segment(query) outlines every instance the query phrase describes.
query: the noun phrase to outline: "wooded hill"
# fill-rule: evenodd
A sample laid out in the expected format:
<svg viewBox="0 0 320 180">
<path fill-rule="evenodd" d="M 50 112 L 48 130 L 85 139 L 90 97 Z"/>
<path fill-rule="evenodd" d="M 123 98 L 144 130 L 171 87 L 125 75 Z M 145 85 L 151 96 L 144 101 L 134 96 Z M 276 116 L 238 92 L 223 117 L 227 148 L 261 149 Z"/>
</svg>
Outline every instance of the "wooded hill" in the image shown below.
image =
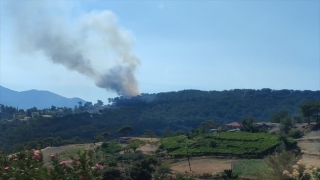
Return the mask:
<svg viewBox="0 0 320 180">
<path fill-rule="evenodd" d="M 267 89 L 257 90 L 236 90 L 226 91 L 210 91 L 188 90 L 155 94 L 145 94 L 132 98 L 128 98 L 120 97 L 109 100 L 113 105 L 97 113 L 90 114 L 86 112 L 71 114 L 49 118 L 39 117 L 30 119 L 26 121 L 17 120 L 0 122 L 0 147 L 7 152 L 11 152 L 14 148 L 18 150 L 27 145 L 30 148 L 36 146 L 45 147 L 50 144 L 57 145 L 72 143 L 92 142 L 95 136 L 98 141 L 103 132 L 109 132 L 111 139 L 120 136 L 116 131 L 123 126 L 130 126 L 134 129 L 129 134 L 129 136 L 139 136 L 147 129 L 154 131 L 158 135 L 175 131 L 188 131 L 199 126 L 205 120 L 212 120 L 222 125 L 229 122 L 239 121 L 244 118 L 251 117 L 258 121 L 267 121 L 275 113 L 281 110 L 287 110 L 291 116 L 301 114 L 299 105 L 307 101 L 316 101 L 320 99 L 320 91 L 312 91 L 276 90 Z"/>
<path fill-rule="evenodd" d="M 300 110 L 299 105 L 307 101 L 316 101 L 320 100 L 320 91 L 305 91 L 283 90 L 279 90 L 263 89 L 261 90 L 239 89 L 224 91 L 211 91 L 187 90 L 176 92 L 171 92 L 155 94 L 143 94 L 140 96 L 129 99 L 123 98 L 116 98 L 111 100 L 116 107 L 129 108 L 133 106 L 143 110 L 143 112 L 138 120 L 143 121 L 161 121 L 178 122 L 186 124 L 195 122 L 196 124 L 201 121 L 210 119 L 218 123 L 223 124 L 235 121 L 239 121 L 244 118 L 251 117 L 258 121 L 268 121 L 271 115 L 281 110 L 285 110 L 291 115 L 297 115 L 301 113 Z"/>
</svg>

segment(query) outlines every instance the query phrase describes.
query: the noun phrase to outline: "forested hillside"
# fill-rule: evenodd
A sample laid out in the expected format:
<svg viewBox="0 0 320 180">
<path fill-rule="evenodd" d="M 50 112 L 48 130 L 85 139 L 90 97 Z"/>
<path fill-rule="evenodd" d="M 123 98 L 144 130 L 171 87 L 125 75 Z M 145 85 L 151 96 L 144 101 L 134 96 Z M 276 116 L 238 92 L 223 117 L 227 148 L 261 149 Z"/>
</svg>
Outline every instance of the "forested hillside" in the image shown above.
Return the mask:
<svg viewBox="0 0 320 180">
<path fill-rule="evenodd" d="M 156 134 L 169 133 L 175 131 L 187 131 L 199 126 L 205 120 L 212 120 L 221 125 L 230 122 L 243 120 L 243 118 L 250 117 L 258 121 L 267 121 L 275 113 L 281 110 L 287 110 L 291 116 L 301 114 L 299 105 L 307 101 L 314 101 L 319 100 L 320 95 L 320 91 L 299 91 L 285 90 L 275 91 L 268 89 L 261 90 L 246 90 L 212 91 L 186 90 L 177 92 L 173 92 L 154 94 L 143 94 L 140 96 L 132 98 L 127 98 L 121 97 L 109 100 L 113 105 L 101 110 L 97 113 L 79 112 L 62 116 L 54 116 L 51 118 L 40 117 L 35 117 L 25 121 L 18 120 L 6 121 L 0 121 L 0 143 L 1 148 L 8 152 L 14 149 L 20 149 L 24 146 L 32 147 L 36 146 L 45 147 L 50 144 L 59 145 L 71 143 L 91 142 L 101 140 L 101 136 L 103 132 L 109 132 L 110 139 L 122 135 L 117 133 L 119 128 L 123 126 L 130 126 L 134 129 L 128 134 L 136 136 L 143 134 L 146 129 L 153 130 Z"/>
<path fill-rule="evenodd" d="M 244 90 L 236 89 L 235 90 L 225 91 L 210 91 L 188 90 L 173 92 L 154 94 L 144 94 L 141 96 L 129 99 L 123 98 L 117 98 L 113 99 L 114 104 L 119 107 L 129 107 L 133 106 L 142 108 L 143 112 L 139 119 L 140 120 L 156 120 L 171 121 L 198 122 L 207 119 L 213 120 L 221 124 L 240 120 L 247 117 L 251 117 L 259 121 L 267 121 L 270 117 L 273 114 L 280 110 L 286 110 L 292 115 L 300 114 L 299 104 L 308 101 L 315 101 L 320 99 L 320 91 L 305 91 L 283 90 L 276 90 L 266 89 L 258 90 L 242 89 Z"/>
</svg>

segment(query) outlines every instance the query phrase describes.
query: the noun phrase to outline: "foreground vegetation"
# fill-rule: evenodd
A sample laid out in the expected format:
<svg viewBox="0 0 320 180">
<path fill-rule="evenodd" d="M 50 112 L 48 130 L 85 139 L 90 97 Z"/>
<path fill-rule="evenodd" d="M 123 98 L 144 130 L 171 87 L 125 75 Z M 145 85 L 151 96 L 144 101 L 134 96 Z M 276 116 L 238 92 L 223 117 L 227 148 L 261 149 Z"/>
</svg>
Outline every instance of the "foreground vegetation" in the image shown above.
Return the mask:
<svg viewBox="0 0 320 180">
<path fill-rule="evenodd" d="M 252 178 L 257 179 L 290 180 L 318 180 L 320 177 L 320 170 L 319 165 L 315 164 L 311 165 L 301 161 L 301 155 L 299 151 L 284 151 L 267 156 L 262 159 L 239 159 L 234 161 L 232 169 L 226 169 L 220 173 L 212 174 L 195 174 L 190 171 L 182 174 L 172 172 L 169 164 L 163 164 L 163 159 L 159 151 L 153 155 L 146 155 L 136 151 L 133 145 L 138 143 L 140 147 L 142 142 L 134 140 L 126 144 L 120 144 L 115 141 L 104 143 L 100 146 L 92 146 L 86 149 L 79 149 L 79 151 L 69 150 L 56 154 L 57 153 L 48 155 L 50 160 L 49 163 L 44 161 L 44 156 L 41 151 L 35 150 L 27 150 L 8 156 L 0 153 L 0 180 L 30 180 L 28 179 L 40 180 L 44 179 L 49 180 L 63 180 L 98 179 L 107 180 L 111 179 L 116 180 L 149 180 L 153 179 L 158 180 L 195 180 L 196 178 L 205 179 L 248 179 Z M 118 153 L 124 149 L 128 150 L 123 153 Z"/>
<path fill-rule="evenodd" d="M 169 175 L 171 171 L 169 166 L 161 164 L 161 159 L 153 155 L 146 155 L 136 151 L 137 147 L 133 144 L 138 144 L 138 147 L 143 143 L 138 140 L 134 140 L 127 144 L 120 144 L 114 141 L 104 143 L 100 146 L 94 146 L 84 149 L 80 148 L 76 153 L 75 149 L 69 150 L 59 153 L 54 153 L 49 155 L 50 161 L 44 161 L 49 158 L 44 156 L 40 150 L 27 150 L 8 156 L 3 153 L 0 153 L 0 180 L 27 180 L 31 179 L 38 180 L 93 180 L 97 179 L 110 180 L 151 180 L 153 177 L 157 179 L 166 179 Z M 193 178 L 180 174 L 176 174 L 169 179 L 184 180 L 193 180 Z M 120 154 L 121 150 L 127 150 Z M 68 153 L 69 157 L 66 156 Z"/>
</svg>

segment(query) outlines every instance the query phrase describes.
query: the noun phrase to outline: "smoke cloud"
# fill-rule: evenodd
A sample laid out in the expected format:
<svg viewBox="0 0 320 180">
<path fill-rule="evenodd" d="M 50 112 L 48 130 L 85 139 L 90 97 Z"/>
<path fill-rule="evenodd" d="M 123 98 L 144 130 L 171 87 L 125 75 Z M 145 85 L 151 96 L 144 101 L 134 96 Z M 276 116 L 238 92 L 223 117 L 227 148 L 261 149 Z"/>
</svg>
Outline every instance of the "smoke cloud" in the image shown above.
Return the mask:
<svg viewBox="0 0 320 180">
<path fill-rule="evenodd" d="M 140 94 L 137 81 L 135 77 L 135 71 L 140 64 L 140 59 L 132 52 L 133 43 L 133 39 L 129 32 L 125 31 L 118 26 L 116 17 L 112 11 L 95 11 L 88 13 L 83 13 L 76 17 L 72 14 L 74 7 L 71 7 L 66 4 L 50 4 L 39 1 L 30 1 L 27 3 L 19 0 L 19 3 L 7 5 L 12 18 L 19 49 L 23 52 L 28 53 L 43 53 L 48 59 L 54 63 L 63 65 L 70 70 L 76 71 L 92 79 L 98 87 L 113 91 L 119 95 L 128 96 L 134 96 Z"/>
</svg>

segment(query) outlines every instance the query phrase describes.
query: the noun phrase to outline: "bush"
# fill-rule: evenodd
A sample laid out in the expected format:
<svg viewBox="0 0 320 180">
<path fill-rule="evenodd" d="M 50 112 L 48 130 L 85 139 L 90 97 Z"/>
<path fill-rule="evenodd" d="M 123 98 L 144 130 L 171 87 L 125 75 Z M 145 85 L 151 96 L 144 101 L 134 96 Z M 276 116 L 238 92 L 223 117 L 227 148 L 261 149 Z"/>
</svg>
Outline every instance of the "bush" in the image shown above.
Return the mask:
<svg viewBox="0 0 320 180">
<path fill-rule="evenodd" d="M 194 180 L 196 179 L 190 176 L 179 174 L 178 173 L 174 179 L 175 180 Z"/>
<path fill-rule="evenodd" d="M 155 157 L 148 157 L 136 162 L 135 162 L 130 166 L 129 171 L 130 177 L 135 180 L 144 180 L 152 179 L 152 174 L 155 170 L 155 165 L 157 165 L 158 161 Z"/>
<path fill-rule="evenodd" d="M 108 166 L 111 167 L 116 167 L 117 165 L 117 161 L 118 160 L 112 159 L 108 161 L 107 162 Z"/>
<path fill-rule="evenodd" d="M 292 173 L 289 171 L 285 169 L 282 173 L 283 175 L 289 179 L 300 180 L 319 180 L 320 178 L 320 168 L 315 166 L 317 165 L 315 164 L 311 165 L 307 165 L 301 160 L 299 160 L 296 164 L 292 166 Z"/>
<path fill-rule="evenodd" d="M 169 173 L 171 173 L 171 169 L 169 165 L 161 165 L 156 171 L 154 174 L 154 179 L 159 180 L 157 179 L 162 179 L 166 178 Z"/>
<path fill-rule="evenodd" d="M 217 143 L 215 141 L 211 140 L 209 146 L 212 148 L 217 147 Z"/>
<path fill-rule="evenodd" d="M 209 173 L 204 173 L 202 174 L 197 176 L 197 178 L 204 179 L 212 179 L 213 178 L 213 174 Z"/>
<path fill-rule="evenodd" d="M 284 169 L 285 170 L 289 170 L 290 171 L 292 170 L 292 166 L 301 158 L 300 154 L 296 154 L 292 152 L 284 151 L 284 152 L 276 154 L 276 155 L 269 156 L 266 158 L 266 162 L 268 166 L 269 167 L 267 172 L 266 173 L 266 177 L 264 178 L 268 177 L 268 179 L 279 180 L 287 179 L 287 176 L 283 174 Z"/>
<path fill-rule="evenodd" d="M 301 131 L 297 129 L 293 130 L 291 130 L 288 134 L 289 137 L 296 139 L 303 137 L 304 133 Z"/>
<path fill-rule="evenodd" d="M 128 161 L 137 161 L 141 160 L 146 157 L 148 156 L 143 154 L 137 153 L 124 153 L 126 154 L 122 154 L 116 155 L 116 159 L 119 161 L 123 160 Z"/>
<path fill-rule="evenodd" d="M 284 142 L 286 146 L 287 150 L 293 149 L 297 148 L 297 141 L 290 137 L 286 138 L 286 140 Z"/>
<path fill-rule="evenodd" d="M 120 180 L 121 178 L 121 171 L 119 169 L 113 168 L 107 168 L 104 174 L 103 175 L 103 180 L 118 180 L 118 179 Z"/>
<path fill-rule="evenodd" d="M 106 152 L 104 153 L 108 153 L 112 154 L 120 152 L 122 149 L 122 147 L 118 142 L 114 141 L 110 141 L 106 143 L 103 143 L 101 146 L 102 151 Z"/>
<path fill-rule="evenodd" d="M 237 179 L 238 177 L 238 175 L 234 173 L 233 173 L 232 169 L 227 169 L 223 171 L 225 172 L 224 173 L 222 177 L 224 179 Z"/>
</svg>

